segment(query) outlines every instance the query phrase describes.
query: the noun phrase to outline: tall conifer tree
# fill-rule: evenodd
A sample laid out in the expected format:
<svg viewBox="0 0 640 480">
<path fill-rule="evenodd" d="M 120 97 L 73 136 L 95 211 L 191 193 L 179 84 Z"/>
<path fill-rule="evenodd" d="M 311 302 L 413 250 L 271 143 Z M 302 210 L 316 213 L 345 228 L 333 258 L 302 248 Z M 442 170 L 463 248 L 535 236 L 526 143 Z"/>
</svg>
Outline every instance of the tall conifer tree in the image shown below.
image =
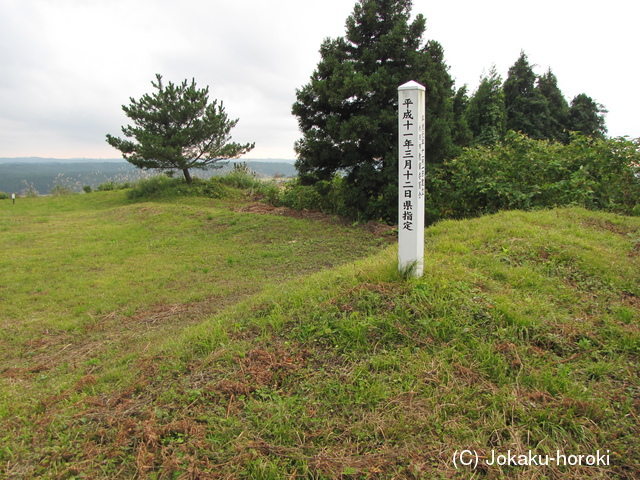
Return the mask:
<svg viewBox="0 0 640 480">
<path fill-rule="evenodd" d="M 544 138 L 561 142 L 566 144 L 569 140 L 568 129 L 569 106 L 566 100 L 558 86 L 556 77 L 552 72 L 550 68 L 546 73 L 538 78 L 537 89 L 547 101 L 548 114 L 544 123 Z"/>
<path fill-rule="evenodd" d="M 466 113 L 467 121 L 473 135 L 473 145 L 491 145 L 502 140 L 505 134 L 506 114 L 504 96 L 502 88 L 502 81 L 494 65 L 488 74 L 482 77 L 480 85 L 469 102 L 469 105 Z"/>
<path fill-rule="evenodd" d="M 506 110 L 506 129 L 522 133 L 534 139 L 545 139 L 545 121 L 549 114 L 546 99 L 535 86 L 537 78 L 523 51 L 520 56 L 513 66 L 509 69 L 508 76 L 504 83 L 503 89 L 504 93 Z"/>
<path fill-rule="evenodd" d="M 308 84 L 297 90 L 297 99 L 292 108 L 303 136 L 294 146 L 298 157 L 296 164 L 301 180 L 308 183 L 329 179 L 338 171 L 346 172 L 346 181 L 350 187 L 348 202 L 361 216 L 394 220 L 397 209 L 397 87 L 413 79 L 426 87 L 427 162 L 441 163 L 452 152 L 453 100 L 453 82 L 447 70 L 441 46 L 432 40 L 424 44 L 422 37 L 426 28 L 425 18 L 421 15 L 410 21 L 412 2 L 408 0 L 359 0 L 346 22 L 346 36 L 333 39 L 326 39 L 320 48 L 321 59 Z"/>
<path fill-rule="evenodd" d="M 473 134 L 468 123 L 467 112 L 470 101 L 467 92 L 467 85 L 464 85 L 457 90 L 453 100 L 453 112 L 454 118 L 453 141 L 456 147 L 460 147 L 453 153 L 456 155 L 461 152 L 461 147 L 467 147 L 473 142 Z"/>
</svg>

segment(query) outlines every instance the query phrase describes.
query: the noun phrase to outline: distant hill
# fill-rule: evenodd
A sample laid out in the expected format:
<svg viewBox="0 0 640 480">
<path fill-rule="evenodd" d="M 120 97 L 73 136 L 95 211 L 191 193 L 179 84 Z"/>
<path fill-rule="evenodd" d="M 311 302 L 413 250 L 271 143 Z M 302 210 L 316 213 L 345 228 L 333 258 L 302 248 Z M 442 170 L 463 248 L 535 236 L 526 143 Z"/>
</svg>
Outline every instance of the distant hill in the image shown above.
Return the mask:
<svg viewBox="0 0 640 480">
<path fill-rule="evenodd" d="M 41 194 L 49 194 L 54 185 L 62 185 L 79 192 L 86 184 L 94 188 L 101 183 L 112 181 L 124 182 L 133 181 L 151 173 L 140 170 L 122 159 L 62 159 L 31 157 L 22 158 L 0 158 L 0 191 L 8 193 L 19 193 L 28 186 L 32 186 Z M 205 178 L 226 173 L 233 168 L 233 163 L 245 163 L 261 177 L 270 178 L 277 176 L 291 177 L 296 175 L 294 160 L 258 159 L 240 160 L 230 160 L 223 168 L 207 171 L 194 171 L 195 176 Z"/>
<path fill-rule="evenodd" d="M 67 164 L 68 163 L 120 163 L 124 162 L 123 158 L 98 159 L 92 158 L 68 158 L 64 159 L 39 157 L 4 157 L 0 159 L 0 164 L 5 164 L 9 163 L 14 164 L 38 164 L 61 163 Z"/>
<path fill-rule="evenodd" d="M 37 164 L 60 163 L 66 164 L 71 163 L 126 163 L 121 157 L 117 158 L 66 158 L 62 159 L 58 158 L 34 157 L 0 157 L 0 164 L 12 163 L 13 164 L 23 164 L 27 163 L 31 164 L 35 163 Z M 266 159 L 243 159 L 231 160 L 237 162 L 264 163 L 281 163 L 292 164 L 296 161 L 293 159 L 275 159 L 270 158 Z"/>
</svg>

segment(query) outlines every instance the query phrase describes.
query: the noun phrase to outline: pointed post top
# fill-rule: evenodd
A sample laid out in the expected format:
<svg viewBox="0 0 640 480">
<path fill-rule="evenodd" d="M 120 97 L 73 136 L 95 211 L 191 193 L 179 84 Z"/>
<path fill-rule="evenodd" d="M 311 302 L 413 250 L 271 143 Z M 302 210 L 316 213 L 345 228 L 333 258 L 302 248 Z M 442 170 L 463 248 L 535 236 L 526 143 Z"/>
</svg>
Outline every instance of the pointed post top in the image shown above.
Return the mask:
<svg viewBox="0 0 640 480">
<path fill-rule="evenodd" d="M 416 89 L 424 91 L 426 90 L 424 86 L 412 80 L 404 84 L 399 87 L 398 88 L 399 91 L 402 90 Z"/>
</svg>

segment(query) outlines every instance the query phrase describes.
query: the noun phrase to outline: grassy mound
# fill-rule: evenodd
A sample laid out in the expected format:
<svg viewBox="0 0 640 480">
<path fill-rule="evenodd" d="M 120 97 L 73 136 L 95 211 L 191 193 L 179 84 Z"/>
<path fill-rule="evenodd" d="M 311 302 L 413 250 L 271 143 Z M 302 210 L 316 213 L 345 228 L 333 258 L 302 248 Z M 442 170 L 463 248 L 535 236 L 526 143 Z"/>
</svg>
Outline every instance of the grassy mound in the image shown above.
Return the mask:
<svg viewBox="0 0 640 480">
<path fill-rule="evenodd" d="M 146 242 L 161 241 L 152 280 L 130 275 L 132 264 L 113 274 L 125 284 L 111 300 L 105 288 L 101 315 L 71 292 L 73 283 L 54 278 L 65 295 L 57 300 L 77 323 L 45 327 L 63 314 L 43 296 L 3 315 L 18 336 L 4 335 L 1 374 L 3 447 L 0 451 L 0 472 L 8 478 L 557 478 L 631 479 L 640 476 L 639 405 L 640 219 L 575 209 L 503 213 L 474 220 L 441 222 L 426 231 L 425 277 L 416 281 L 402 281 L 397 274 L 395 246 L 383 248 L 362 231 L 352 230 L 333 239 L 318 240 L 318 231 L 301 240 L 306 228 L 327 228 L 327 236 L 346 229 L 298 220 L 209 210 L 192 198 L 181 205 L 159 203 L 118 206 L 112 195 L 99 212 L 68 213 L 83 225 L 68 258 L 56 259 L 57 249 L 43 242 L 38 263 L 25 252 L 0 266 L 33 275 L 53 275 L 53 266 L 39 270 L 37 265 L 104 265 L 104 260 L 90 262 L 87 244 L 109 237 L 88 232 L 89 226 L 142 225 Z M 199 289 L 202 271 L 184 271 L 184 286 L 175 288 L 175 272 L 159 287 L 158 276 L 199 235 L 215 238 L 216 248 L 247 249 L 251 255 L 235 255 L 249 291 L 215 307 L 214 281 Z M 583 455 L 580 465 L 489 465 L 493 455 L 527 455 L 529 451 L 538 456 L 562 454 L 572 461 Z M 39 225 L 38 214 L 30 218 L 15 216 L 0 225 L 14 237 Z M 138 228 L 127 238 L 120 236 L 117 251 L 139 248 Z M 313 273 L 322 263 L 336 254 L 346 263 Z M 456 453 L 465 450 L 464 462 L 479 460 L 476 469 L 453 462 Z M 255 258 L 279 248 L 286 250 L 257 266 Z M 3 306 L 21 292 L 3 288 Z M 284 246 L 282 233 L 298 225 L 299 229 Z M 45 222 L 49 228 L 65 223 L 63 215 Z M 598 452 L 608 464 L 587 465 Z M 312 269 L 299 265 L 300 256 L 312 258 Z M 231 291 L 239 271 L 225 277 Z M 113 257 L 113 268 L 131 256 Z M 124 343 L 121 338 L 127 330 L 136 334 Z M 355 261 L 368 250 L 368 258 Z"/>
</svg>

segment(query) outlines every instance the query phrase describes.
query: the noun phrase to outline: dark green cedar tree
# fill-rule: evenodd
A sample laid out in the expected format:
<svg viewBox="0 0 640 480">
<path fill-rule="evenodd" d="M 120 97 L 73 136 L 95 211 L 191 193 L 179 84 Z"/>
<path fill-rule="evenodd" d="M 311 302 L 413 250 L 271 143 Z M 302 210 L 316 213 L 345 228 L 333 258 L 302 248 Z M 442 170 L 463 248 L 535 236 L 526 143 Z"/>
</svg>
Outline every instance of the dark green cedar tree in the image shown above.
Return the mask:
<svg viewBox="0 0 640 480">
<path fill-rule="evenodd" d="M 550 68 L 546 73 L 538 78 L 537 89 L 546 100 L 548 109 L 548 115 L 545 120 L 544 133 L 544 138 L 564 143 L 568 143 L 569 139 L 568 126 L 569 110 L 569 106 L 557 83 L 557 79 Z"/>
<path fill-rule="evenodd" d="M 604 117 L 607 112 L 603 105 L 597 103 L 590 97 L 583 93 L 578 95 L 572 100 L 568 116 L 568 125 L 570 130 L 581 133 L 583 135 L 603 139 L 605 138 L 607 131 Z"/>
<path fill-rule="evenodd" d="M 534 139 L 546 139 L 545 123 L 549 115 L 547 101 L 536 87 L 537 78 L 523 51 L 520 56 L 509 70 L 507 78 L 504 83 L 503 87 L 506 111 L 506 129 L 522 133 Z"/>
<path fill-rule="evenodd" d="M 458 88 L 453 99 L 453 112 L 454 118 L 453 141 L 456 147 L 460 147 L 454 152 L 454 157 L 462 151 L 462 147 L 469 147 L 473 139 L 473 134 L 468 123 L 467 112 L 470 100 L 469 99 L 467 89 L 467 85 L 463 85 L 462 87 Z"/>
<path fill-rule="evenodd" d="M 194 80 L 189 84 L 185 81 L 178 86 L 170 82 L 164 87 L 161 74 L 157 74 L 155 82 L 151 82 L 156 91 L 152 94 L 146 94 L 139 100 L 130 97 L 130 106 L 123 105 L 122 109 L 133 122 L 135 126 L 122 126 L 124 136 L 135 140 L 123 139 L 107 134 L 107 143 L 122 152 L 123 158 L 139 168 L 182 172 L 188 185 L 193 181 L 189 170 L 216 168 L 222 166 L 221 161 L 241 156 L 254 148 L 254 143 L 240 144 L 231 142 L 230 130 L 237 124 L 238 120 L 230 120 L 227 116 L 222 102 L 215 100 L 209 103 L 208 88 L 198 89 Z"/>
<path fill-rule="evenodd" d="M 471 98 L 466 113 L 467 123 L 473 135 L 472 145 L 490 146 L 503 140 L 505 134 L 506 122 L 506 112 L 504 96 L 502 88 L 502 80 L 494 65 L 487 75 L 482 76 L 479 87 Z"/>
<path fill-rule="evenodd" d="M 381 218 L 387 221 L 397 220 L 397 130 L 397 88 L 412 79 L 426 87 L 426 163 L 440 164 L 453 152 L 452 130 L 453 124 L 453 82 L 444 61 L 442 47 L 435 41 L 423 42 L 422 37 L 426 29 L 426 19 L 420 14 L 410 23 L 412 2 L 408 0 L 359 0 L 346 22 L 346 36 L 325 40 L 320 47 L 321 59 L 308 84 L 297 90 L 292 112 L 297 118 L 303 137 L 295 143 L 296 165 L 301 183 L 308 184 L 330 179 L 338 172 L 344 172 L 347 186 L 345 201 L 360 218 Z"/>
</svg>

